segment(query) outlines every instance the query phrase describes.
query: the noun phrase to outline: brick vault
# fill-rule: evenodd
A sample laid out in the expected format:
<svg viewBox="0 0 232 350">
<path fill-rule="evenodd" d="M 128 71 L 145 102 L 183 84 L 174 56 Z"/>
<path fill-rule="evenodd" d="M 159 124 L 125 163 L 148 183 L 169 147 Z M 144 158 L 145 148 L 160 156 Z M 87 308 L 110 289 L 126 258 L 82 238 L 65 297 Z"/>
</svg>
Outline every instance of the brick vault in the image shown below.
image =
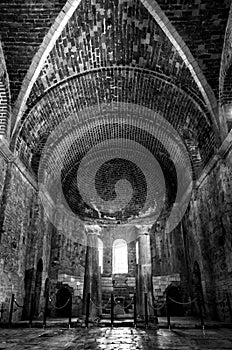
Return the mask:
<svg viewBox="0 0 232 350">
<path fill-rule="evenodd" d="M 152 320 L 155 305 L 161 305 L 169 297 L 184 305 L 178 309 L 174 303 L 169 305 L 174 315 L 181 316 L 203 313 L 205 317 L 226 321 L 231 318 L 232 288 L 232 192 L 231 188 L 232 168 L 231 137 L 232 115 L 232 52 L 231 48 L 232 20 L 229 0 L 67 0 L 14 0 L 0 2 L 0 211 L 0 285 L 1 323 L 9 319 L 9 306 L 13 294 L 20 305 L 13 314 L 14 322 L 31 318 L 42 319 L 45 310 L 50 317 L 66 317 L 70 311 L 68 307 L 60 308 L 68 300 L 72 300 L 72 315 L 81 318 L 86 315 L 89 292 L 91 296 L 90 317 L 109 315 L 108 303 L 112 292 L 115 296 L 115 315 L 131 315 L 135 305 L 131 298 L 136 293 L 138 314 L 143 317 L 146 302 L 148 315 Z M 158 315 L 167 313 L 167 305 L 159 310 Z"/>
</svg>

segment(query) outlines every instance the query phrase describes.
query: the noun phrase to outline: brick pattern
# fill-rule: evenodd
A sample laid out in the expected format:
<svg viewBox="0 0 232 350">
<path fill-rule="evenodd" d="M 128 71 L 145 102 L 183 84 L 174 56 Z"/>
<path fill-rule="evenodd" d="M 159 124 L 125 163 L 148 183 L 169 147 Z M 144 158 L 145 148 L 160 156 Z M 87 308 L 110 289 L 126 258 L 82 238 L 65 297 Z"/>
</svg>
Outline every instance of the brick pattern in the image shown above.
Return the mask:
<svg viewBox="0 0 232 350">
<path fill-rule="evenodd" d="M 5 63 L 5 59 L 1 44 L 1 41 L 0 44 L 0 137 L 2 136 L 9 137 L 10 118 L 10 114 L 9 103 L 10 102 L 9 95 L 9 83 L 8 76 Z"/>
<path fill-rule="evenodd" d="M 155 276 L 152 277 L 153 288 L 153 292 L 155 303 L 159 303 L 161 304 L 165 299 L 165 292 L 166 290 L 172 283 L 179 282 L 181 281 L 180 274 L 176 273 L 176 274 L 163 275 Z"/>
<path fill-rule="evenodd" d="M 232 50 L 231 46 L 232 30 L 232 12 L 230 11 L 225 37 L 224 47 L 222 55 L 221 69 L 220 74 L 220 87 L 219 85 L 220 98 L 219 102 L 222 109 L 223 116 L 224 120 L 227 125 L 228 130 L 230 130 L 232 125 L 231 105 L 232 103 L 231 85 L 232 75 L 232 66 L 231 68 L 232 60 Z"/>
<path fill-rule="evenodd" d="M 216 0 L 212 1 L 204 0 L 187 1 L 183 0 L 175 1 L 157 0 L 158 3 L 178 32 L 186 43 L 203 72 L 207 80 L 218 99 L 219 86 L 218 82 L 219 78 L 220 65 L 226 27 L 231 2 L 228 0 Z"/>
<path fill-rule="evenodd" d="M 41 44 L 44 37 L 53 23 L 56 17 L 65 3 L 65 0 L 40 0 L 28 0 L 16 1 L 1 1 L 0 6 L 0 31 L 2 39 L 4 52 L 10 81 L 11 99 L 12 104 L 15 102 L 21 87 L 22 82 L 29 68 L 32 59 Z"/>
<path fill-rule="evenodd" d="M 225 300 L 227 292 L 231 296 L 232 281 L 231 276 L 232 271 L 231 238 L 231 224 L 232 220 L 231 213 L 232 198 L 231 185 L 232 176 L 231 167 L 231 151 L 225 160 L 218 161 L 213 169 L 200 185 L 197 192 L 192 198 L 190 205 L 190 210 L 186 214 L 184 222 L 184 230 L 186 231 L 187 247 L 188 247 L 187 254 L 190 272 L 193 268 L 194 261 L 198 261 L 200 266 L 203 290 L 205 297 L 206 307 L 210 314 L 218 317 L 222 320 L 229 320 L 229 314 L 228 305 Z"/>
<path fill-rule="evenodd" d="M 173 82 L 187 87 L 191 89 L 201 96 L 195 83 L 187 67 L 176 50 L 172 45 L 161 29 L 139 0 L 131 2 L 125 1 L 121 1 L 112 5 L 111 1 L 102 2 L 101 0 L 82 1 L 80 5 L 68 23 L 46 61 L 39 77 L 33 88 L 28 104 L 29 106 L 42 95 L 47 89 L 69 77 L 85 71 L 97 68 L 117 65 L 141 67 L 156 71 L 165 75 Z"/>
<path fill-rule="evenodd" d="M 95 106 L 101 104 L 101 113 L 103 115 L 108 103 L 131 103 L 147 107 L 164 116 L 182 136 L 187 142 L 188 138 L 183 130 L 189 129 L 194 131 L 195 136 L 195 146 L 198 157 L 200 151 L 201 159 L 194 160 L 203 165 L 208 161 L 216 146 L 216 138 L 212 126 L 209 115 L 180 90 L 172 85 L 167 83 L 159 76 L 143 72 L 137 69 L 115 68 L 110 68 L 83 75 L 77 79 L 70 80 L 62 85 L 50 90 L 39 103 L 35 105 L 25 120 L 21 131 L 18 137 L 16 147 L 20 157 L 30 169 L 32 159 L 36 161 L 37 156 L 39 160 L 41 150 L 46 140 L 46 136 L 63 120 L 71 115 L 77 115 L 77 122 L 83 122 L 88 116 L 86 106 Z M 86 114 L 79 112 L 84 109 L 86 110 Z M 45 118 L 46 115 L 51 115 L 49 119 Z M 198 134 L 195 130 L 200 127 Z M 107 89 L 103 88 L 107 83 Z"/>
</svg>

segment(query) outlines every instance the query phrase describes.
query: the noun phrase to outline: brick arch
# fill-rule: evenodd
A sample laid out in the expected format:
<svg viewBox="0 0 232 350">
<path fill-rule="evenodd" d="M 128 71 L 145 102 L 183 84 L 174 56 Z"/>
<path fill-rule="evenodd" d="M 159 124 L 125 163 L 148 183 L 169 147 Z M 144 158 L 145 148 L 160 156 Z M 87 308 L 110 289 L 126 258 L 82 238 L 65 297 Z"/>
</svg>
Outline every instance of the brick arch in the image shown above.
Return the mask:
<svg viewBox="0 0 232 350">
<path fill-rule="evenodd" d="M 12 112 L 12 123 L 13 135 L 15 125 L 19 122 L 25 108 L 27 100 L 30 94 L 32 88 L 38 76 L 49 53 L 55 44 L 57 39 L 70 18 L 82 0 L 68 0 L 66 4 L 61 11 L 57 17 L 54 23 L 46 35 L 38 51 L 35 55 L 24 79 L 22 84 L 21 89 L 14 108 Z"/>
<path fill-rule="evenodd" d="M 182 38 L 181 37 L 176 30 L 158 4 L 156 0 L 142 0 L 144 5 L 153 16 L 159 24 L 162 29 L 179 53 L 182 58 L 186 63 L 192 76 L 194 79 L 200 91 L 211 114 L 214 125 L 218 131 L 220 127 L 219 122 L 218 110 L 218 106 L 216 98 L 203 73 L 194 57 Z"/>
<path fill-rule="evenodd" d="M 142 3 L 152 16 L 173 46 L 183 61 L 196 86 L 195 85 L 195 90 L 199 90 L 205 104 L 210 112 L 216 132 L 219 130 L 217 116 L 217 105 L 215 97 L 200 69 L 197 63 L 183 41 L 161 9 L 155 1 L 143 0 Z M 35 56 L 25 78 L 17 101 L 13 112 L 14 124 L 13 135 L 16 130 L 15 127 L 21 118 L 25 110 L 27 101 L 29 96 L 36 81 L 45 65 L 46 60 L 54 47 L 59 36 L 68 23 L 70 19 L 81 2 L 80 0 L 72 0 L 67 3 L 63 9 L 49 32 L 46 36 L 40 49 Z"/>
</svg>

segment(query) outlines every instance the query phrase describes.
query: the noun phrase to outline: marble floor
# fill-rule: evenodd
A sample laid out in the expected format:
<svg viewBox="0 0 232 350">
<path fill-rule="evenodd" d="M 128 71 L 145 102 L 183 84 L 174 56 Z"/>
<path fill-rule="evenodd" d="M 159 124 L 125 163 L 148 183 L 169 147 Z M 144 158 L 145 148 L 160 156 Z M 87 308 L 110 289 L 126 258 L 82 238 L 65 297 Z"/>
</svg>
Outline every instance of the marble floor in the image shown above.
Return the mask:
<svg viewBox="0 0 232 350">
<path fill-rule="evenodd" d="M 212 349 L 216 350 L 223 349 L 232 349 L 232 333 L 231 329 L 211 329 L 203 331 L 199 329 L 184 329 L 170 330 L 166 329 L 152 330 L 138 329 L 122 327 L 118 328 L 100 328 L 94 327 L 89 329 L 79 328 L 74 328 L 68 329 L 60 328 L 40 329 L 36 328 L 28 329 L 0 329 L 0 349 L 19 350 L 25 349 L 32 350 L 59 350 L 63 349 L 74 350 L 82 350 L 86 349 L 101 350 L 154 350 L 158 349 L 167 350 L 197 350 Z"/>
</svg>

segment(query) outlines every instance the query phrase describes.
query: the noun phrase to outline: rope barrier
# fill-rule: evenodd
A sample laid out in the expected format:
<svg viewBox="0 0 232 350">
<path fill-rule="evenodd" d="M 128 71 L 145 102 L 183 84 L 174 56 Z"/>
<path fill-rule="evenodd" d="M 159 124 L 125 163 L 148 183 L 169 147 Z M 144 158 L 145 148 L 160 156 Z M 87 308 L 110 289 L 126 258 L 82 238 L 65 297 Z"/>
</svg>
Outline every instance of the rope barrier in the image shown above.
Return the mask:
<svg viewBox="0 0 232 350">
<path fill-rule="evenodd" d="M 90 298 L 91 303 L 98 309 L 101 309 L 102 307 L 103 306 L 98 306 L 94 303 L 92 299 Z"/>
<path fill-rule="evenodd" d="M 70 297 L 65 304 L 64 306 L 60 307 L 53 307 L 57 310 L 60 310 L 66 307 L 70 301 Z"/>
<path fill-rule="evenodd" d="M 19 308 L 23 308 L 24 307 L 18 304 L 16 298 L 14 301 L 17 307 Z"/>
<path fill-rule="evenodd" d="M 132 304 L 134 300 L 134 298 L 132 298 L 130 303 L 125 307 L 123 307 L 124 310 L 130 307 Z"/>
<path fill-rule="evenodd" d="M 165 299 L 162 305 L 158 307 L 154 307 L 150 302 L 148 302 L 149 306 L 153 308 L 154 310 L 158 311 L 162 309 L 166 303 L 166 301 Z"/>
<path fill-rule="evenodd" d="M 168 296 L 168 299 L 177 304 L 182 305 L 188 305 L 194 303 L 196 301 L 197 301 L 198 298 L 194 298 L 194 299 L 188 302 L 179 302 L 175 300 Z"/>
</svg>

